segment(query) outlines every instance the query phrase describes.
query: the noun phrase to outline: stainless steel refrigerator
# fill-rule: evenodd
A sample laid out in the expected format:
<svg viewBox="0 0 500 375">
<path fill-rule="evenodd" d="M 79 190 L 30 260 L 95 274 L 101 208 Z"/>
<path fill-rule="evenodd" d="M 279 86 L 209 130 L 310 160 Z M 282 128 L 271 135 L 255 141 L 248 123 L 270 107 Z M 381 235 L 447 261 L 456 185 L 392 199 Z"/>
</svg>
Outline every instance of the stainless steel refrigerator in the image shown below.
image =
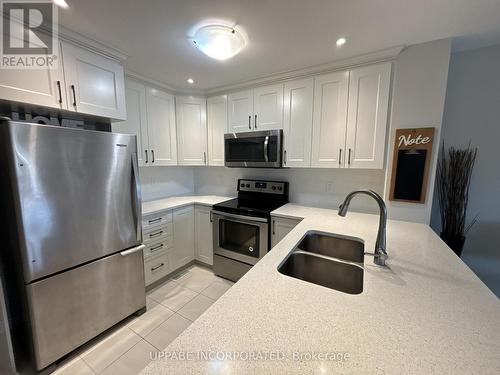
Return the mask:
<svg viewBox="0 0 500 375">
<path fill-rule="evenodd" d="M 2 262 L 11 276 L 9 280 L 17 280 L 18 293 L 7 297 L 11 312 L 19 305 L 23 306 L 29 342 L 37 370 L 44 369 L 71 351 L 133 313 L 145 310 L 145 292 L 141 222 L 141 199 L 136 150 L 136 136 L 16 122 L 0 119 L 0 143 L 2 178 L 3 213 L 7 221 L 9 241 Z M 11 292 L 15 285 L 11 282 Z"/>
</svg>

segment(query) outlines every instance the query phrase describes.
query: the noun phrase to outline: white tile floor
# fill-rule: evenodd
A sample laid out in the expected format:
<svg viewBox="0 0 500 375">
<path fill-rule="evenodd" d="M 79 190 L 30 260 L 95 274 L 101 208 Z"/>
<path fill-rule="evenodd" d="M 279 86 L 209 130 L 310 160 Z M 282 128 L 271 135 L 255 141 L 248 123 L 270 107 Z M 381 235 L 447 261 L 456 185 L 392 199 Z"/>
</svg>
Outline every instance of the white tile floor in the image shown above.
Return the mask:
<svg viewBox="0 0 500 375">
<path fill-rule="evenodd" d="M 122 375 L 135 375 L 150 363 L 150 352 L 155 352 L 164 349 L 210 306 L 231 287 L 233 283 L 214 275 L 211 270 L 198 266 L 194 266 L 179 274 L 153 290 L 147 293 L 147 312 L 139 317 L 132 317 L 121 323 L 113 329 L 98 337 L 78 350 L 57 369 L 54 374 L 61 375 L 85 375 L 89 374 Z"/>
</svg>

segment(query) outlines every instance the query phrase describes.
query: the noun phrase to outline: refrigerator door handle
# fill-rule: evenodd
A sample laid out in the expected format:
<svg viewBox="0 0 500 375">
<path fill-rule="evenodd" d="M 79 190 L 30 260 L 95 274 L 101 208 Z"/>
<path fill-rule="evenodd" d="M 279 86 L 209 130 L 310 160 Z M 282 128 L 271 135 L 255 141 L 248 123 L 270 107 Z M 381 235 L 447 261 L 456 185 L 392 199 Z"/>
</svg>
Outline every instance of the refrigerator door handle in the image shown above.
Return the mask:
<svg viewBox="0 0 500 375">
<path fill-rule="evenodd" d="M 135 211 L 136 229 L 136 237 L 137 241 L 142 242 L 142 230 L 141 226 L 142 222 L 141 217 L 142 219 L 141 200 L 141 189 L 139 179 L 138 165 L 137 158 L 137 154 L 132 152 L 132 174 L 134 191 L 133 194 L 133 199 Z"/>
<path fill-rule="evenodd" d="M 145 248 L 145 245 L 142 244 L 140 245 L 127 250 L 120 252 L 120 255 L 125 256 L 127 256 L 136 252 L 141 251 Z"/>
</svg>

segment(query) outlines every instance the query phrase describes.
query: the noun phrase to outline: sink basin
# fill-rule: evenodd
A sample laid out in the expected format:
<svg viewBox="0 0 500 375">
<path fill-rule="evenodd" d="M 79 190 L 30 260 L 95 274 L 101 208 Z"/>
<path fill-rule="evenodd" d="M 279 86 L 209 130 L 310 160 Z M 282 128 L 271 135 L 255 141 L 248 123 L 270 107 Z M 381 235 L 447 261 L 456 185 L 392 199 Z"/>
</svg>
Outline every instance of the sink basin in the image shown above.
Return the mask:
<svg viewBox="0 0 500 375">
<path fill-rule="evenodd" d="M 360 240 L 327 233 L 312 231 L 308 231 L 299 243 L 296 248 L 303 251 L 314 253 L 336 258 L 347 261 L 361 263 L 364 261 L 364 243 Z"/>
<path fill-rule="evenodd" d="M 300 252 L 301 253 L 291 253 L 286 260 L 278 269 L 279 272 L 285 275 L 350 294 L 360 294 L 363 289 L 363 268 L 358 265 L 335 261 Z"/>
</svg>

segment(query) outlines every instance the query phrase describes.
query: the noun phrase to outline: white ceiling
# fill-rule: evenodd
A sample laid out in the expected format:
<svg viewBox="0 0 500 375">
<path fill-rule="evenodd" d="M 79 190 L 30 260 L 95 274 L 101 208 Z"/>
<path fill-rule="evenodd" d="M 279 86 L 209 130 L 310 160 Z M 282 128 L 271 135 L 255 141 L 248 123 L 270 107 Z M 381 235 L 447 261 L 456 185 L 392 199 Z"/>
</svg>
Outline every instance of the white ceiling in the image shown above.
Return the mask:
<svg viewBox="0 0 500 375">
<path fill-rule="evenodd" d="M 63 26 L 122 51 L 128 56 L 125 63 L 126 69 L 180 89 L 209 89 L 281 72 L 325 63 L 395 46 L 414 44 L 447 37 L 458 37 L 453 43 L 458 50 L 500 42 L 500 0 L 141 0 L 67 0 L 70 9 L 61 9 L 59 19 Z M 203 55 L 186 39 L 192 26 L 208 18 L 218 18 L 237 23 L 245 29 L 249 38 L 249 45 L 239 55 L 225 62 L 215 61 Z M 349 42 L 340 49 L 334 47 L 338 36 L 346 36 Z M 185 82 L 191 76 L 196 82 L 192 86 Z"/>
</svg>

